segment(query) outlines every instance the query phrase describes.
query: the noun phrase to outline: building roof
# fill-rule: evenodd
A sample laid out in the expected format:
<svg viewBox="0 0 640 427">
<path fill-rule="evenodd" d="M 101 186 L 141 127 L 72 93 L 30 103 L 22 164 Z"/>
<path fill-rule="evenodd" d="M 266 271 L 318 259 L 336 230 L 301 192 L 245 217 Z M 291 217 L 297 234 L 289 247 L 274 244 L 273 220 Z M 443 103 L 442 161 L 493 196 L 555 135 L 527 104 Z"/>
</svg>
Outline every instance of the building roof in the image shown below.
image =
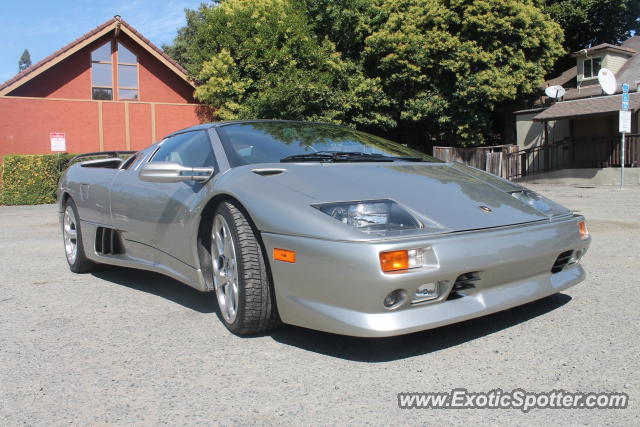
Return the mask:
<svg viewBox="0 0 640 427">
<path fill-rule="evenodd" d="M 640 36 L 635 36 L 625 40 L 622 44 L 622 46 L 628 48 L 635 50 L 635 51 L 640 53 Z"/>
<path fill-rule="evenodd" d="M 619 46 L 607 43 L 603 43 L 589 48 L 580 50 L 572 53 L 572 56 L 578 56 L 583 55 L 586 49 L 586 53 L 592 53 L 601 50 L 610 50 L 615 51 L 629 55 L 633 55 L 633 54 L 637 53 L 635 49 L 625 46 Z"/>
<path fill-rule="evenodd" d="M 543 84 L 542 89 L 550 86 L 559 85 L 564 86 L 573 79 L 577 78 L 577 65 L 576 65 L 566 70 L 556 77 L 552 78 L 548 80 Z"/>
<path fill-rule="evenodd" d="M 74 53 L 101 37 L 113 31 L 122 31 L 139 44 L 155 57 L 166 65 L 170 69 L 193 87 L 193 83 L 189 80 L 187 71 L 174 60 L 120 17 L 115 16 L 52 54 L 34 64 L 0 85 L 0 96 L 5 95 L 70 56 Z"/>
<path fill-rule="evenodd" d="M 632 91 L 637 90 L 638 83 L 640 82 L 640 54 L 637 54 L 632 57 L 628 59 L 618 72 L 616 74 L 616 79 L 619 85 L 625 83 L 629 84 Z"/>
<path fill-rule="evenodd" d="M 553 120 L 597 114 L 616 112 L 620 110 L 622 101 L 622 95 L 613 95 L 611 96 L 604 96 L 582 99 L 557 102 L 533 118 L 536 121 L 542 121 Z M 640 93 L 630 93 L 629 100 L 631 111 L 637 111 L 640 107 Z"/>
<path fill-rule="evenodd" d="M 626 40 L 621 46 L 617 46 L 606 43 L 600 44 L 586 50 L 589 52 L 605 49 L 616 50 L 626 53 L 629 57 L 624 64 L 617 72 L 615 76 L 617 83 L 616 93 L 622 93 L 622 83 L 629 83 L 631 92 L 638 91 L 640 83 L 640 36 L 635 36 Z M 564 101 L 574 100 L 595 97 L 600 97 L 605 95 L 597 80 L 593 80 L 586 85 L 582 85 L 578 87 L 565 87 L 566 92 L 563 98 Z M 557 77 L 547 80 L 543 85 L 541 89 L 554 85 L 560 85 L 564 86 L 577 76 L 577 66 L 573 66 Z M 585 50 L 574 52 L 573 56 L 577 56 Z"/>
</svg>

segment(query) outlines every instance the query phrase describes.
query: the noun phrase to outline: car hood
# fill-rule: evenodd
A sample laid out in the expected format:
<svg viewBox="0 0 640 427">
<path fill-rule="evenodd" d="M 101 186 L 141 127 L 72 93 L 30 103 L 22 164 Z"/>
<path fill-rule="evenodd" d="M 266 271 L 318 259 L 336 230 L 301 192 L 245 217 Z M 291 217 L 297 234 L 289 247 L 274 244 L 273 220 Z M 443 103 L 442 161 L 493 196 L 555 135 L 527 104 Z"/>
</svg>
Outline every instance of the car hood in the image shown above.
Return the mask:
<svg viewBox="0 0 640 427">
<path fill-rule="evenodd" d="M 327 223 L 339 228 L 344 236 L 351 234 L 352 228 L 327 216 L 311 206 L 318 203 L 390 199 L 405 207 L 424 223 L 437 226 L 440 232 L 452 232 L 496 227 L 544 220 L 549 217 L 512 196 L 509 192 L 523 189 L 519 186 L 461 165 L 448 163 L 310 163 L 251 165 L 240 167 L 252 171 L 244 182 L 244 190 L 252 192 L 250 198 L 263 200 L 262 208 L 256 207 L 259 222 L 264 220 L 264 216 L 274 215 L 266 205 L 277 203 L 286 207 L 289 217 L 284 225 L 275 227 L 275 221 L 267 219 L 265 225 L 266 231 L 287 232 L 294 234 L 333 235 L 322 226 L 316 227 L 312 224 L 298 227 L 299 220 L 291 209 L 301 204 L 307 215 L 313 217 L 317 223 Z M 260 175 L 254 172 L 270 168 L 284 170 L 280 173 Z M 296 228 L 306 228 L 304 232 Z"/>
</svg>

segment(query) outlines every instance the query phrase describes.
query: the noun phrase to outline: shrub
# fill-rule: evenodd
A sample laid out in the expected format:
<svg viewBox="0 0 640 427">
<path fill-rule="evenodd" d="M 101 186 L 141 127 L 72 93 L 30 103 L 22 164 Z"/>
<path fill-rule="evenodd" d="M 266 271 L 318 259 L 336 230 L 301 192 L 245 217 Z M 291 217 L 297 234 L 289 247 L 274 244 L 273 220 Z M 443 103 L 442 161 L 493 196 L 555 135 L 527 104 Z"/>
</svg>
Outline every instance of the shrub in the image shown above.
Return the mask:
<svg viewBox="0 0 640 427">
<path fill-rule="evenodd" d="M 6 205 L 28 205 L 54 203 L 56 199 L 56 190 L 58 181 L 68 162 L 74 155 L 64 154 L 30 155 L 9 155 L 4 157 L 2 168 L 2 191 L 0 195 L 0 203 Z"/>
</svg>

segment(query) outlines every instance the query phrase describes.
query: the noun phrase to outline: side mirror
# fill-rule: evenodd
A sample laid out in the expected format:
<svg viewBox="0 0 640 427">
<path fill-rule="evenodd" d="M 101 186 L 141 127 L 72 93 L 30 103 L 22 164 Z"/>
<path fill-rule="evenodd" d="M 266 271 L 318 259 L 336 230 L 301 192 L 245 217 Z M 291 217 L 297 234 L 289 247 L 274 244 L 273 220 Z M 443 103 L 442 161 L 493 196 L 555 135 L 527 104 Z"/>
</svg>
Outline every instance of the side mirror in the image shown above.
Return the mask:
<svg viewBox="0 0 640 427">
<path fill-rule="evenodd" d="M 202 168 L 198 168 L 183 166 L 176 162 L 152 162 L 144 165 L 139 174 L 140 179 L 149 182 L 158 182 L 171 183 L 188 181 L 203 182 L 207 181 L 214 173 L 214 167 Z"/>
</svg>

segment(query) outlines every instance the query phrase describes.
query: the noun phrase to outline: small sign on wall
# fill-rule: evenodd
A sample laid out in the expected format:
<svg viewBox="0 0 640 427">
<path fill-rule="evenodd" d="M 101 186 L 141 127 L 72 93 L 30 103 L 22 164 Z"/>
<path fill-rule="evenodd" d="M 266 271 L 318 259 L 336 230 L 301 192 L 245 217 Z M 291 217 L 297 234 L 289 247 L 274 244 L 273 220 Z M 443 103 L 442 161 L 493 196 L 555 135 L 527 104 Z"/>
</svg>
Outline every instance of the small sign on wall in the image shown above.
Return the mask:
<svg viewBox="0 0 640 427">
<path fill-rule="evenodd" d="M 50 137 L 51 151 L 54 152 L 62 152 L 66 151 L 66 137 L 65 133 L 55 132 L 57 133 L 50 133 Z"/>
</svg>

